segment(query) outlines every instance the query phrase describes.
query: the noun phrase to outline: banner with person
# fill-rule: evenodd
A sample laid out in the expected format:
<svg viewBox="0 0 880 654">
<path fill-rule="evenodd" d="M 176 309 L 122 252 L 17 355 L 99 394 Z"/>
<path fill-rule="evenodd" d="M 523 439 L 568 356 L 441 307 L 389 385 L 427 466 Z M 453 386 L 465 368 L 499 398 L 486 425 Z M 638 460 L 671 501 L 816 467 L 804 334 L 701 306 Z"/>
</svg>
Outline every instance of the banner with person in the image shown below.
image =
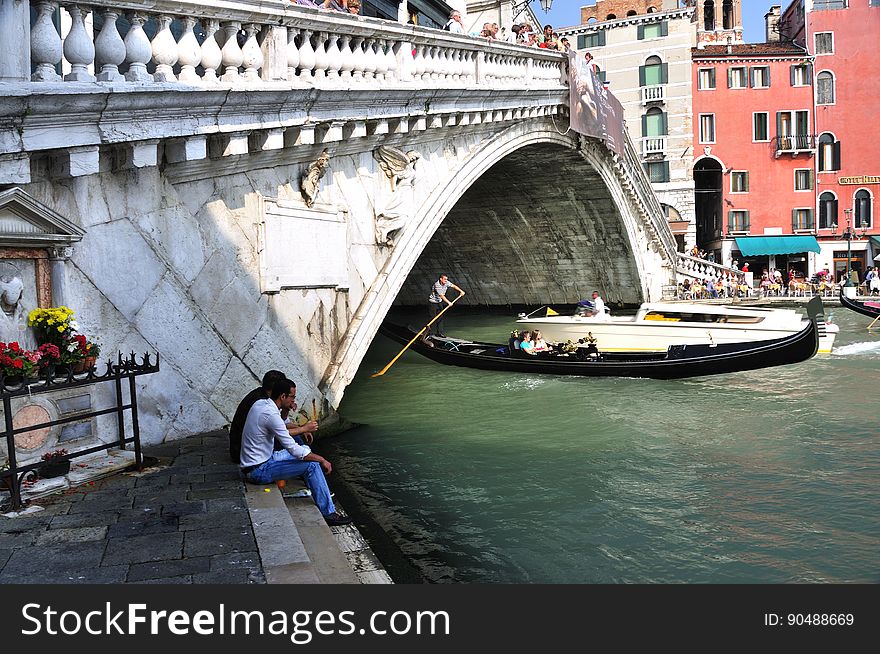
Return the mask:
<svg viewBox="0 0 880 654">
<path fill-rule="evenodd" d="M 623 107 L 617 99 L 605 86 L 596 73 L 589 54 L 579 56 L 576 51 L 570 50 L 568 54 L 569 58 L 570 118 L 570 128 L 583 135 L 600 139 L 611 150 L 622 156 L 625 151 L 624 120 Z"/>
</svg>

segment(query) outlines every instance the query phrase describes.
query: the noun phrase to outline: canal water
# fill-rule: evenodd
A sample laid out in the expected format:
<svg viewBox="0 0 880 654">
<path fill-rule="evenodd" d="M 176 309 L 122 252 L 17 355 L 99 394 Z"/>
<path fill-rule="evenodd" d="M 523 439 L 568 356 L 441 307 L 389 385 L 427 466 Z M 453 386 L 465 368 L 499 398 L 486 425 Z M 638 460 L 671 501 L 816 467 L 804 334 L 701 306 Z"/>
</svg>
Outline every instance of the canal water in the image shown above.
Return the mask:
<svg viewBox="0 0 880 654">
<path fill-rule="evenodd" d="M 840 307 L 829 311 L 841 330 L 833 353 L 800 364 L 749 372 L 676 381 L 582 378 L 496 373 L 443 366 L 407 352 L 384 377 L 370 379 L 401 347 L 378 336 L 339 408 L 344 417 L 363 425 L 328 441 L 321 448 L 335 464 L 332 481 L 397 582 L 686 583 L 880 582 L 880 333 L 865 331 L 869 320 Z M 472 314 L 450 315 L 446 332 L 463 337 L 505 341 L 512 326 L 510 315 Z"/>
</svg>

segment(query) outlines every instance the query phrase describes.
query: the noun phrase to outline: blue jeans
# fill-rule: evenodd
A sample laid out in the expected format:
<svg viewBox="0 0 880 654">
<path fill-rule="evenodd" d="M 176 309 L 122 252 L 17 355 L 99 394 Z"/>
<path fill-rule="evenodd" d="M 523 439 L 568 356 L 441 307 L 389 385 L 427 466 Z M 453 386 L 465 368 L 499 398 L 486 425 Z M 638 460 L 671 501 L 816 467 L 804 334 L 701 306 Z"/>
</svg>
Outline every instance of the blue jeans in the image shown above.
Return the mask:
<svg viewBox="0 0 880 654">
<path fill-rule="evenodd" d="M 335 512 L 335 507 L 330 496 L 330 492 L 321 465 L 317 462 L 303 461 L 295 458 L 286 450 L 274 451 L 270 459 L 247 474 L 247 479 L 253 483 L 260 484 L 269 484 L 277 480 L 293 478 L 302 478 L 312 493 L 313 498 L 322 515 L 327 516 Z"/>
</svg>

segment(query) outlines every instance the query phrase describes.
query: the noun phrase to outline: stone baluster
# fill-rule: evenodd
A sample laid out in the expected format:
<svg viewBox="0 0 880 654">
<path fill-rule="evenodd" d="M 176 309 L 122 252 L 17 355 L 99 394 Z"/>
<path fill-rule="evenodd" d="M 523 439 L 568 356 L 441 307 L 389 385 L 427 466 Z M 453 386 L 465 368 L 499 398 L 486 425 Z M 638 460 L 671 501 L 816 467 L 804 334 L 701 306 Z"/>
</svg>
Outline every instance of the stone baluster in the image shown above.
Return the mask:
<svg viewBox="0 0 880 654">
<path fill-rule="evenodd" d="M 86 30 L 84 22 L 91 10 L 76 4 L 64 5 L 71 18 L 71 29 L 63 43 L 63 55 L 71 65 L 71 72 L 64 76 L 65 81 L 85 81 L 94 82 L 96 78 L 88 72 L 88 67 L 94 62 L 95 52 L 94 45 Z"/>
<path fill-rule="evenodd" d="M 178 54 L 177 44 L 170 29 L 172 18 L 166 14 L 160 14 L 158 18 L 159 29 L 151 42 L 153 60 L 156 64 L 156 69 L 153 76 L 155 81 L 159 82 L 176 81 L 176 77 L 173 71 L 173 66 L 177 62 Z"/>
<path fill-rule="evenodd" d="M 321 80 L 326 77 L 326 72 L 329 66 L 328 54 L 326 49 L 327 41 L 327 33 L 318 31 L 315 36 L 315 59 L 314 74 L 315 78 Z"/>
<path fill-rule="evenodd" d="M 424 54 L 425 46 L 421 44 L 415 45 L 416 51 L 413 62 L 413 69 L 412 73 L 414 81 L 421 81 L 426 70 L 426 63 Z"/>
<path fill-rule="evenodd" d="M 387 62 L 385 50 L 385 40 L 376 40 L 376 50 L 374 58 L 376 65 L 375 79 L 383 83 L 387 70 Z"/>
<path fill-rule="evenodd" d="M 443 47 L 438 47 L 438 56 L 437 60 L 438 64 L 437 70 L 438 74 L 438 81 L 445 83 L 449 78 L 449 66 L 448 53 L 447 49 Z"/>
<path fill-rule="evenodd" d="M 363 48 L 364 38 L 357 36 L 353 36 L 351 42 L 353 67 L 352 72 L 352 79 L 356 82 L 362 82 L 364 79 L 364 60 L 365 56 Z"/>
<path fill-rule="evenodd" d="M 454 84 L 458 84 L 461 79 L 461 51 L 455 48 L 450 50 L 450 55 L 451 67 L 450 65 L 451 80 Z"/>
<path fill-rule="evenodd" d="M 257 25 L 250 23 L 244 26 L 247 37 L 244 45 L 242 49 L 242 64 L 245 69 L 243 76 L 245 80 L 252 82 L 261 80 L 259 70 L 263 67 L 264 61 L 264 56 L 256 38 L 256 34 L 260 28 Z"/>
<path fill-rule="evenodd" d="M 125 78 L 119 73 L 118 66 L 125 61 L 126 48 L 116 24 L 119 13 L 116 9 L 105 9 L 103 15 L 104 22 L 101 31 L 95 40 L 96 59 L 102 63 L 101 71 L 97 76 L 97 81 L 120 81 Z"/>
<path fill-rule="evenodd" d="M 327 75 L 328 79 L 334 82 L 338 82 L 340 78 L 340 73 L 343 63 L 342 53 L 339 47 L 339 36 L 334 34 L 328 34 L 327 47 L 327 60 L 328 64 L 327 71 Z"/>
<path fill-rule="evenodd" d="M 202 60 L 202 55 L 201 48 L 195 35 L 193 30 L 196 23 L 196 19 L 188 16 L 183 18 L 184 30 L 178 43 L 177 42 L 178 54 L 177 59 L 181 69 L 178 77 L 180 81 L 193 82 L 197 82 L 201 80 L 196 72 L 196 68 Z M 212 37 L 207 37 L 206 42 Z"/>
<path fill-rule="evenodd" d="M 223 81 L 233 83 L 239 81 L 239 67 L 242 65 L 244 57 L 241 49 L 238 44 L 237 36 L 240 29 L 240 23 L 235 21 L 222 23 L 222 28 L 225 34 L 225 42 L 221 50 L 222 60 L 222 64 L 224 67 L 224 72 L 221 78 Z"/>
<path fill-rule="evenodd" d="M 372 80 L 375 78 L 375 74 L 377 67 L 375 56 L 374 44 L 373 40 L 369 38 L 364 38 L 364 45 L 365 54 L 364 59 L 364 80 Z"/>
<path fill-rule="evenodd" d="M 222 63 L 222 53 L 216 37 L 219 27 L 219 21 L 216 19 L 208 19 L 205 24 L 206 37 L 201 46 L 201 65 L 204 71 L 203 81 L 208 82 L 215 82 L 219 80 L 216 72 Z"/>
<path fill-rule="evenodd" d="M 32 76 L 33 81 L 47 82 L 58 81 L 62 78 L 56 73 L 56 66 L 60 63 L 62 56 L 62 43 L 61 38 L 53 22 L 52 18 L 59 4 L 54 1 L 42 1 L 36 3 L 37 18 L 34 25 L 31 29 L 31 56 L 32 62 L 35 66 L 35 71 Z"/>
<path fill-rule="evenodd" d="M 352 72 L 355 66 L 354 55 L 350 45 L 351 39 L 351 35 L 342 35 L 340 38 L 342 45 L 340 52 L 341 63 L 339 73 L 342 80 L 352 80 Z"/>
<path fill-rule="evenodd" d="M 152 56 L 150 42 L 143 29 L 143 25 L 146 20 L 144 15 L 133 11 L 127 15 L 130 27 L 124 39 L 126 50 L 126 56 L 125 61 L 128 65 L 128 70 L 125 74 L 125 79 L 130 82 L 150 82 L 154 80 L 147 70 L 147 64 Z"/>
<path fill-rule="evenodd" d="M 395 51 L 395 45 L 394 41 L 390 40 L 387 42 L 386 61 L 387 69 L 385 75 L 386 80 L 390 81 L 394 81 L 400 78 L 400 73 L 398 70 L 397 55 Z"/>
<path fill-rule="evenodd" d="M 427 61 L 427 68 L 426 73 L 431 81 L 436 84 L 440 78 L 440 46 L 431 46 L 426 52 L 430 55 L 426 57 Z"/>
<path fill-rule="evenodd" d="M 299 51 L 299 59 L 300 77 L 307 79 L 312 77 L 316 62 L 316 54 L 311 42 L 311 30 L 303 30 L 301 34 L 302 41 Z"/>
<path fill-rule="evenodd" d="M 295 27 L 289 26 L 287 29 L 287 36 L 288 40 L 287 49 L 287 80 L 292 82 L 296 81 L 297 73 L 297 69 L 300 64 L 299 53 L 299 49 L 296 44 L 296 38 L 299 32 Z"/>
</svg>

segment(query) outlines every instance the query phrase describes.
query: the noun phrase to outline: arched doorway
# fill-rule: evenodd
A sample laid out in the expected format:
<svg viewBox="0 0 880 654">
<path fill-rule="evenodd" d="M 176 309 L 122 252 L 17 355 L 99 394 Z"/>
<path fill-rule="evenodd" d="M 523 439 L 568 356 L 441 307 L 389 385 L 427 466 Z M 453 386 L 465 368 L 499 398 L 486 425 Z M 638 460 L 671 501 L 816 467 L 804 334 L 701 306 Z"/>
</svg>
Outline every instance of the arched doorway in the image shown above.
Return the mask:
<svg viewBox="0 0 880 654">
<path fill-rule="evenodd" d="M 702 248 L 715 249 L 709 245 L 722 237 L 722 194 L 723 172 L 721 164 L 715 159 L 707 157 L 700 160 L 694 165 L 695 199 L 696 229 L 697 245 Z"/>
</svg>

